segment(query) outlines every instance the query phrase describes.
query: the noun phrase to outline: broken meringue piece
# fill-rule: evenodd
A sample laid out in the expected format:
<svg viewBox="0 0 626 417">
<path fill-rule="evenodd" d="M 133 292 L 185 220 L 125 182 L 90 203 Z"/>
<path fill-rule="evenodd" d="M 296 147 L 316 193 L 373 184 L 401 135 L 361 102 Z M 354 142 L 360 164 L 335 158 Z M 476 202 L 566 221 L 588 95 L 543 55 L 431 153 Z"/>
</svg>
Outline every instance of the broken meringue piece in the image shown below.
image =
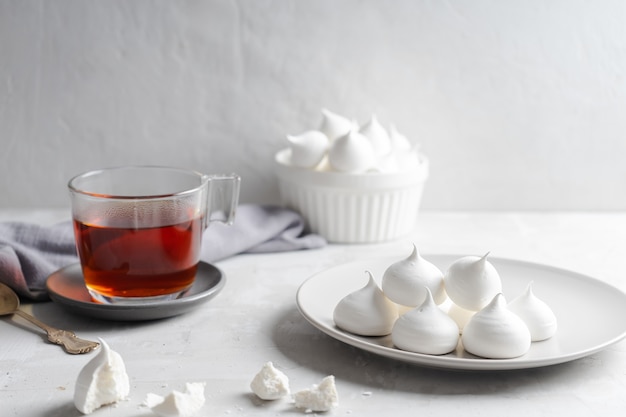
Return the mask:
<svg viewBox="0 0 626 417">
<path fill-rule="evenodd" d="M 182 392 L 174 390 L 165 397 L 151 393 L 147 394 L 144 404 L 148 407 L 156 414 L 162 417 L 191 417 L 197 414 L 204 404 L 205 400 L 204 390 L 206 384 L 203 382 L 185 383 L 185 390 Z"/>
<path fill-rule="evenodd" d="M 250 387 L 254 393 L 262 400 L 275 400 L 284 397 L 290 393 L 289 380 L 287 376 L 282 372 L 274 367 L 273 363 L 270 361 L 265 364 L 260 371 L 256 374 L 251 383 Z"/>
<path fill-rule="evenodd" d="M 112 404 L 127 398 L 130 390 L 129 379 L 122 357 L 116 352 L 112 350 L 104 340 L 99 338 L 101 348 L 97 355 L 86 364 L 79 373 L 76 383 L 74 395 L 74 404 L 79 411 L 84 414 L 90 414 L 95 410 L 105 405 Z"/>
<path fill-rule="evenodd" d="M 329 375 L 323 379 L 319 385 L 313 385 L 310 389 L 306 389 L 296 392 L 293 396 L 296 408 L 307 410 L 314 412 L 326 412 L 338 406 L 338 393 L 336 388 L 334 375 Z"/>
</svg>

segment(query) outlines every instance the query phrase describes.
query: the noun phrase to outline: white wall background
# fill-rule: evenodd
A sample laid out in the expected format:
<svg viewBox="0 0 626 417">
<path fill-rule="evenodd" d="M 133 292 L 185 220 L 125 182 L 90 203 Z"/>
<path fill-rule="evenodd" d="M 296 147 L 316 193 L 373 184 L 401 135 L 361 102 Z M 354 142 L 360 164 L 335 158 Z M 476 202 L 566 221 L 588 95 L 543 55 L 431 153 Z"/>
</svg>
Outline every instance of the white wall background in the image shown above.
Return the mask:
<svg viewBox="0 0 626 417">
<path fill-rule="evenodd" d="M 431 0 L 334 0 L 166 1 L 0 0 L 0 208 L 67 206 L 66 182 L 71 176 L 85 170 L 121 164 L 163 164 L 187 167 L 210 173 L 234 170 L 243 176 L 242 202 L 276 202 L 278 193 L 272 167 L 272 155 L 285 145 L 284 136 L 318 126 L 322 106 L 364 122 L 374 112 L 383 123 L 394 122 L 408 137 L 419 142 L 431 161 L 431 174 L 422 203 L 425 209 L 524 209 L 626 210 L 626 2 L 569 0 Z"/>
</svg>

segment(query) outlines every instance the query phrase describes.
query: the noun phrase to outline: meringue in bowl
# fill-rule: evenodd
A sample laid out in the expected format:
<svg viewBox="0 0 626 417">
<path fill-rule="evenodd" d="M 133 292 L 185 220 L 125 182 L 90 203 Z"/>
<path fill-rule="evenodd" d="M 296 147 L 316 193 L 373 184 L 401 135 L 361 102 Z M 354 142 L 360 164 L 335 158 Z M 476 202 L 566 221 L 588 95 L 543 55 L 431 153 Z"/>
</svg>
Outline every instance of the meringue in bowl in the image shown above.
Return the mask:
<svg viewBox="0 0 626 417">
<path fill-rule="evenodd" d="M 313 233 L 318 233 L 333 243 L 372 243 L 393 240 L 409 234 L 416 225 L 424 185 L 429 173 L 429 160 L 415 148 L 407 149 L 406 139 L 393 127 L 386 136 L 379 133 L 386 132 L 374 117 L 360 129 L 353 121 L 349 128 L 344 119 L 341 131 L 338 126 L 333 132 L 340 132 L 328 138 L 327 150 L 314 167 L 297 163 L 305 158 L 307 145 L 304 137 L 299 141 L 297 151 L 293 144 L 275 154 L 276 170 L 281 198 L 284 205 L 300 213 Z M 309 130 L 310 146 L 311 160 L 316 160 L 320 152 L 319 135 L 311 135 Z M 324 118 L 320 132 L 329 131 L 329 125 L 342 117 L 324 110 Z"/>
</svg>

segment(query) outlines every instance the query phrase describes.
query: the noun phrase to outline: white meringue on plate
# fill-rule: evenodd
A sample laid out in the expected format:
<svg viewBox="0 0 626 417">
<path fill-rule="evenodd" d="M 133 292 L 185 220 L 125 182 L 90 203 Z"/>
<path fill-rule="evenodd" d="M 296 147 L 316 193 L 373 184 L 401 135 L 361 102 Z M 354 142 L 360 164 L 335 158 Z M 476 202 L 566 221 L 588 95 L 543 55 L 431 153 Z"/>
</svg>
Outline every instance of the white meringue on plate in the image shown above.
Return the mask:
<svg viewBox="0 0 626 417">
<path fill-rule="evenodd" d="M 384 273 L 382 280 L 382 289 L 384 294 L 391 300 L 396 303 L 404 306 L 415 307 L 423 303 L 426 298 L 427 293 L 426 288 L 429 289 L 436 304 L 442 304 L 446 299 L 446 295 L 444 285 L 443 273 L 433 264 L 422 257 L 419 253 L 415 245 L 413 245 L 413 252 L 406 258 L 394 263 L 388 267 Z"/>
<path fill-rule="evenodd" d="M 365 336 L 384 336 L 390 334 L 394 324 L 398 316 L 398 309 L 396 305 L 386 297 L 378 286 L 370 272 L 366 271 L 368 278 L 367 284 L 362 288 L 349 294 L 339 301 L 334 310 L 333 315 L 334 322 L 339 328 L 358 335 Z"/>
<path fill-rule="evenodd" d="M 467 310 L 476 311 L 480 310 L 484 307 L 493 299 L 495 295 L 502 292 L 502 285 L 500 277 L 497 271 L 487 259 L 488 253 L 481 257 L 475 256 L 465 256 L 453 262 L 445 273 L 444 278 L 445 288 L 448 295 L 452 301 L 460 307 Z"/>
<path fill-rule="evenodd" d="M 426 298 L 420 306 L 399 317 L 394 326 L 391 334 L 393 343 L 397 348 L 411 352 L 435 355 L 441 355 L 453 351 L 457 346 L 459 338 L 459 329 L 455 321 L 451 318 L 435 304 L 429 289 L 425 287 Z"/>
<path fill-rule="evenodd" d="M 466 351 L 477 356 L 493 359 L 506 359 L 518 357 L 527 353 L 531 345 L 530 331 L 522 319 L 508 309 L 503 295 L 499 292 L 485 308 L 474 314 L 465 327 L 462 334 L 462 343 Z"/>
<path fill-rule="evenodd" d="M 532 288 L 533 282 L 530 282 L 527 287 L 524 293 L 514 299 L 508 304 L 508 308 L 522 319 L 529 329 L 531 336 L 533 342 L 545 340 L 550 338 L 557 332 L 557 319 L 551 308 L 543 301 L 534 295 Z"/>
</svg>

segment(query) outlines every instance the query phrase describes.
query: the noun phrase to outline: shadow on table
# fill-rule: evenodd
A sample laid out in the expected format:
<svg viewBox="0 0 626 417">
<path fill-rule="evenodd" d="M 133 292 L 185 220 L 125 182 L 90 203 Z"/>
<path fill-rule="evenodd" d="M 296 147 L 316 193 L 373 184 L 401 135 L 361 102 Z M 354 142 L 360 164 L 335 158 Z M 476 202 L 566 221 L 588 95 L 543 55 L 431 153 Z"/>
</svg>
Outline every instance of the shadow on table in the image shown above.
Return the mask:
<svg viewBox="0 0 626 417">
<path fill-rule="evenodd" d="M 85 415 L 77 410 L 73 403 L 68 403 L 65 405 L 52 410 L 46 411 L 45 416 L 48 417 L 81 417 Z M 149 410 L 147 411 L 137 411 L 136 413 L 126 414 L 125 413 L 126 417 L 144 417 L 157 416 Z M 105 408 L 95 410 L 93 415 L 108 415 L 106 411 L 106 405 Z"/>
<path fill-rule="evenodd" d="M 76 313 L 53 302 L 44 302 L 32 304 L 32 315 L 47 325 L 60 329 L 73 331 L 81 338 L 80 332 L 89 332 L 102 333 L 138 327 L 144 327 L 159 323 L 169 318 L 151 320 L 127 321 L 105 320 L 82 315 Z M 17 317 L 12 317 L 13 324 L 35 332 L 40 332 L 45 341 L 46 339 L 45 333 L 24 319 Z"/>
<path fill-rule="evenodd" d="M 407 363 L 368 352 L 338 341 L 316 329 L 305 320 L 296 308 L 292 307 L 277 314 L 272 337 L 278 349 L 293 361 L 322 374 L 333 375 L 341 379 L 369 386 L 373 389 L 386 389 L 425 394 L 448 395 L 488 395 L 494 393 L 514 392 L 529 385 L 548 385 L 554 382 L 561 383 L 573 378 L 593 378 L 594 366 L 585 366 L 584 362 L 594 361 L 588 358 L 567 363 L 545 367 L 520 370 L 492 371 L 462 371 L 431 368 Z M 594 371 L 601 372 L 601 368 Z"/>
</svg>

